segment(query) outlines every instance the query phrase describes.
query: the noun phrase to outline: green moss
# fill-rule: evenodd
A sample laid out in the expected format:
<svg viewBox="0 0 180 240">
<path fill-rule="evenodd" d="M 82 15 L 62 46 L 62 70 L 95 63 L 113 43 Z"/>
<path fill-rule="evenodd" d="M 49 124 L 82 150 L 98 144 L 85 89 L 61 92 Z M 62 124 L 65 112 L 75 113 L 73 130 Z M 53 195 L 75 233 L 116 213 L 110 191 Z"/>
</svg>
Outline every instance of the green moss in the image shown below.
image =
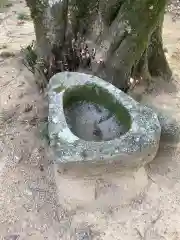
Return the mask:
<svg viewBox="0 0 180 240">
<path fill-rule="evenodd" d="M 55 88 L 54 90 L 56 93 L 60 93 L 61 92 L 66 88 L 62 86 L 62 87 Z"/>
<path fill-rule="evenodd" d="M 28 21 L 31 20 L 30 16 L 26 13 L 24 12 L 20 12 L 22 13 L 18 13 L 17 18 L 19 20 L 24 20 Z"/>
<path fill-rule="evenodd" d="M 43 0 L 38 0 L 35 2 L 37 3 L 33 5 L 33 8 L 31 5 L 30 9 L 31 7 L 31 15 L 32 19 L 36 19 L 40 17 L 41 17 L 44 12 L 44 10 L 48 5 L 47 1 Z"/>
<path fill-rule="evenodd" d="M 118 102 L 116 100 L 112 94 L 111 94 L 106 90 L 100 87 L 95 84 L 88 84 L 85 86 L 80 86 L 74 87 L 71 89 L 65 90 L 63 102 L 64 100 L 64 108 L 68 108 L 67 107 L 72 105 L 72 103 L 80 101 L 84 101 L 94 103 L 104 107 L 107 109 L 116 116 L 119 121 L 126 126 L 126 127 L 128 131 L 131 126 L 131 119 L 130 115 L 125 107 Z"/>
</svg>

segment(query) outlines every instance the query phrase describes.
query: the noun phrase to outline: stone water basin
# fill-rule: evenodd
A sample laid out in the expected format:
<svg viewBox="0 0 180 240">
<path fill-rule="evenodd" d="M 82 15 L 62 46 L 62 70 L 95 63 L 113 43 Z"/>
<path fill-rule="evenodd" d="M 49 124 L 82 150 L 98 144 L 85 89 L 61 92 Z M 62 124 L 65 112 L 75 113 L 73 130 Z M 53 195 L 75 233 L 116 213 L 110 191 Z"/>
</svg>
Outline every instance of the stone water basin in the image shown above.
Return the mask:
<svg viewBox="0 0 180 240">
<path fill-rule="evenodd" d="M 54 150 L 56 158 L 56 163 L 62 164 L 81 163 L 118 163 L 123 167 L 139 167 L 151 161 L 155 156 L 158 149 L 161 130 L 157 115 L 150 108 L 143 106 L 134 100 L 129 96 L 109 83 L 95 76 L 74 72 L 64 72 L 54 75 L 51 79 L 48 87 L 49 103 L 49 134 L 51 145 Z"/>
</svg>

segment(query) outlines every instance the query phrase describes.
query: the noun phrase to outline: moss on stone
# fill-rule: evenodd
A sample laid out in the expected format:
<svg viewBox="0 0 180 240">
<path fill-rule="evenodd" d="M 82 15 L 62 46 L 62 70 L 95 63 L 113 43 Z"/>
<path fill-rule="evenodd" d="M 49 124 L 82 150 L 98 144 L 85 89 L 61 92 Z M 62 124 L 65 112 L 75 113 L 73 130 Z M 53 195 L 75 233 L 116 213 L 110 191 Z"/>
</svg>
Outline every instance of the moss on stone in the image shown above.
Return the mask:
<svg viewBox="0 0 180 240">
<path fill-rule="evenodd" d="M 131 126 L 131 119 L 130 115 L 127 110 L 123 105 L 119 104 L 113 95 L 108 92 L 109 91 L 100 87 L 95 84 L 88 84 L 84 86 L 78 86 L 68 89 L 65 91 L 63 99 L 64 103 L 64 108 L 66 108 L 70 106 L 75 102 L 84 101 L 97 104 L 106 108 L 107 109 L 116 116 L 119 121 L 125 126 L 127 130 L 129 130 Z"/>
</svg>

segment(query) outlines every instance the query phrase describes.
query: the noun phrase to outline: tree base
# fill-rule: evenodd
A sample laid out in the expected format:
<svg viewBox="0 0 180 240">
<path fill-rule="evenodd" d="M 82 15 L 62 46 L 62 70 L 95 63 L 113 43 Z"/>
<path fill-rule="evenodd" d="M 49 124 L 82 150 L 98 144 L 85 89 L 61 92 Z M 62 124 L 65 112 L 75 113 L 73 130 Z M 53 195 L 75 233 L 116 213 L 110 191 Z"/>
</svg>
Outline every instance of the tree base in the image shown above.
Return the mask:
<svg viewBox="0 0 180 240">
<path fill-rule="evenodd" d="M 92 71 L 92 73 L 112 83 L 112 84 L 126 92 L 131 88 L 130 77 L 134 78 L 136 83 L 143 81 L 148 87 L 152 80 L 152 76 L 162 76 L 168 78 L 172 75 L 164 54 L 162 40 L 162 28 L 163 18 L 166 1 L 148 0 L 141 1 L 137 0 L 120 1 L 116 0 L 112 1 L 108 0 L 105 5 L 103 0 L 96 1 L 92 0 L 88 2 L 85 0 L 71 1 L 65 0 L 61 1 L 59 0 L 49 3 L 53 1 L 44 0 L 42 4 L 38 1 L 26 0 L 31 12 L 35 27 L 37 48 L 37 59 L 44 63 L 40 66 L 40 74 L 47 79 L 43 81 L 43 87 L 55 73 L 65 71 Z M 97 71 L 94 72 L 92 68 L 92 62 L 95 56 L 95 51 L 90 51 L 85 40 L 89 40 L 90 36 L 93 36 L 94 41 L 101 55 L 100 63 Z"/>
</svg>

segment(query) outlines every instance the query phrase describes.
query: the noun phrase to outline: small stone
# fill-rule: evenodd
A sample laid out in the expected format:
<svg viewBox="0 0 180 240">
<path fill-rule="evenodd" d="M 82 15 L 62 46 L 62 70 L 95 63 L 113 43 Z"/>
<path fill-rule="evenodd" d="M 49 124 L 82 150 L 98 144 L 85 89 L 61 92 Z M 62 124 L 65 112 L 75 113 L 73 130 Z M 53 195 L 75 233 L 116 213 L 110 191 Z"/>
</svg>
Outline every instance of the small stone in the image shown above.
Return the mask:
<svg viewBox="0 0 180 240">
<path fill-rule="evenodd" d="M 67 170 L 67 169 L 63 167 L 60 168 L 60 166 L 57 171 L 59 174 L 63 174 L 68 171 Z"/>
<path fill-rule="evenodd" d="M 13 234 L 11 235 L 6 236 L 5 235 L 4 240 L 18 240 L 20 236 L 21 235 Z"/>
<path fill-rule="evenodd" d="M 40 171 L 44 171 L 44 167 L 41 163 L 39 169 L 40 167 Z"/>
<path fill-rule="evenodd" d="M 91 234 L 91 233 L 90 229 L 86 229 L 88 230 L 78 230 L 76 233 L 76 240 L 91 240 L 92 239 Z"/>
<path fill-rule="evenodd" d="M 13 158 L 18 162 L 20 159 L 20 157 L 16 156 Z"/>
<path fill-rule="evenodd" d="M 21 93 L 19 96 L 20 100 L 22 97 L 23 99 L 24 93 Z"/>
<path fill-rule="evenodd" d="M 1 46 L 0 44 L 0 51 L 2 49 L 6 49 L 7 47 L 7 45 L 6 44 L 2 44 Z"/>
<path fill-rule="evenodd" d="M 17 25 L 22 25 L 26 22 L 24 20 L 18 20 Z"/>
<path fill-rule="evenodd" d="M 19 82 L 21 83 L 17 86 L 19 87 L 23 86 L 25 83 L 26 82 Z"/>
<path fill-rule="evenodd" d="M 33 105 L 27 104 L 25 107 L 24 113 L 25 112 L 29 112 L 33 109 Z"/>
<path fill-rule="evenodd" d="M 37 125 L 38 117 L 36 116 L 34 116 L 29 122 L 30 125 L 35 126 Z"/>
<path fill-rule="evenodd" d="M 0 57 L 4 58 L 8 58 L 13 57 L 16 55 L 12 52 L 7 51 L 3 51 L 0 53 Z"/>
</svg>

